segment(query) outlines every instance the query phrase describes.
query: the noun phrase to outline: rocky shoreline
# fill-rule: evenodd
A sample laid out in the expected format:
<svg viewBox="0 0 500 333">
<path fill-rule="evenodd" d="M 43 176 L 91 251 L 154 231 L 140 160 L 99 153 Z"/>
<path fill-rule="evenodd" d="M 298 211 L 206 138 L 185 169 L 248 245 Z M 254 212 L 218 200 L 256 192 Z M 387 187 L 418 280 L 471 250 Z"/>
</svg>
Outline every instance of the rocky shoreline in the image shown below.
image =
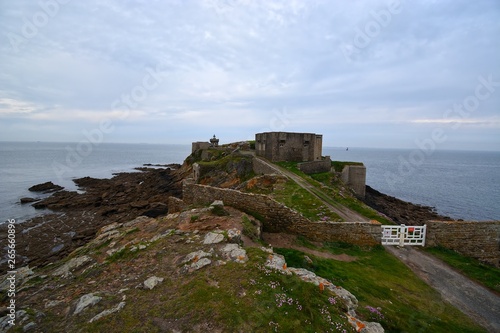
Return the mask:
<svg viewBox="0 0 500 333">
<path fill-rule="evenodd" d="M 190 174 L 190 167 L 178 165 L 154 167 L 146 167 L 137 168 L 140 172 L 117 173 L 110 179 L 100 179 L 85 177 L 73 180 L 83 192 L 61 190 L 57 185 L 46 183 L 33 186 L 29 189 L 33 191 L 54 192 L 50 197 L 30 203 L 36 208 L 49 208 L 53 213 L 39 216 L 19 225 L 15 232 L 19 255 L 16 259 L 18 265 L 43 266 L 65 257 L 74 250 L 91 240 L 99 229 L 108 224 L 125 222 L 141 216 L 155 217 L 168 214 L 168 197 L 182 197 L 182 180 Z M 365 203 L 396 222 L 411 225 L 422 225 L 429 220 L 452 220 L 449 218 L 435 213 L 431 207 L 420 206 L 386 195 L 367 186 Z M 0 229 L 1 239 L 7 236 L 4 224 Z M 4 260 L 0 265 L 0 269 L 7 270 Z M 28 203 L 30 198 L 23 198 Z"/>
<path fill-rule="evenodd" d="M 413 225 L 421 226 L 430 220 L 437 220 L 448 221 L 453 220 L 452 218 L 438 214 L 433 207 L 418 205 L 408 202 L 399 199 L 382 193 L 366 185 L 366 195 L 363 201 L 369 206 L 390 218 L 393 221 L 398 224 Z"/>
<path fill-rule="evenodd" d="M 28 264 L 32 266 L 42 266 L 63 258 L 75 249 L 85 244 L 93 238 L 98 230 L 105 225 L 112 223 L 119 223 L 129 221 L 139 216 L 155 217 L 167 214 L 168 210 L 167 204 L 169 196 L 180 197 L 182 193 L 182 180 L 185 176 L 185 170 L 179 165 L 171 165 L 163 168 L 152 168 L 146 167 L 138 168 L 139 172 L 117 173 L 110 179 L 99 179 L 88 177 L 73 180 L 84 193 L 62 190 L 56 186 L 46 183 L 33 186 L 30 190 L 46 192 L 56 188 L 52 195 L 42 200 L 34 200 L 33 207 L 40 209 L 45 208 L 50 209 L 52 213 L 38 216 L 16 226 L 16 238 L 17 252 L 16 265 L 20 267 Z M 0 242 L 6 244 L 6 224 L 0 226 Z M 7 271 L 6 261 L 1 261 L 0 270 Z M 23 202 L 30 201 L 24 197 Z"/>
</svg>

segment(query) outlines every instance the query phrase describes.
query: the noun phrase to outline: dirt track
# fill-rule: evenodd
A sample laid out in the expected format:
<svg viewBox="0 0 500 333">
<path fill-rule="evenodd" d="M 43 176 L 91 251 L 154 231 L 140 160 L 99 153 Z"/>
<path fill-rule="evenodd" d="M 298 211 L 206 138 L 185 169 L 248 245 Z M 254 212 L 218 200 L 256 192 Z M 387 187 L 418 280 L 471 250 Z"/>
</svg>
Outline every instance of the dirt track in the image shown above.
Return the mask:
<svg viewBox="0 0 500 333">
<path fill-rule="evenodd" d="M 329 202 L 322 198 L 322 196 L 328 196 L 306 181 L 301 177 L 281 167 L 276 165 L 269 162 L 265 159 L 261 157 L 256 157 L 270 168 L 274 169 L 277 173 L 287 177 L 293 180 L 300 186 L 309 192 L 323 202 L 323 204 L 327 207 L 333 212 L 339 216 L 345 221 L 353 222 L 368 221 L 370 220 L 356 212 L 351 210 L 343 205 L 338 204 L 334 206 Z M 320 192 L 321 196 L 317 193 Z"/>
<path fill-rule="evenodd" d="M 427 254 L 415 248 L 409 247 L 400 248 L 393 246 L 385 246 L 386 250 L 393 254 L 404 263 L 422 279 L 439 292 L 444 299 L 467 315 L 490 332 L 500 332 L 500 297 L 482 286 L 472 281 L 460 274 L 438 259 Z"/>
</svg>

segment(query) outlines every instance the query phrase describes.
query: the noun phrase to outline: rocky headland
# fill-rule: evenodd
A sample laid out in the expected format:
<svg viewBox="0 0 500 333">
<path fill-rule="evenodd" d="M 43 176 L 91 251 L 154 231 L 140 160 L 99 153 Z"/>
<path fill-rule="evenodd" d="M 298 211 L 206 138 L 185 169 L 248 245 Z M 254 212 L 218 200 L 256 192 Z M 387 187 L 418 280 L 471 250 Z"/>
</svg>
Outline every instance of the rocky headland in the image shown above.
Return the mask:
<svg viewBox="0 0 500 333">
<path fill-rule="evenodd" d="M 41 215 L 19 225 L 16 229 L 16 240 L 19 248 L 17 262 L 21 264 L 45 265 L 65 257 L 72 251 L 90 241 L 101 227 L 113 222 L 125 222 L 140 216 L 156 217 L 168 214 L 168 197 L 182 198 L 182 181 L 192 175 L 191 160 L 195 157 L 190 156 L 183 165 L 154 166 L 148 165 L 137 168 L 137 172 L 118 173 L 109 179 L 99 179 L 86 177 L 73 180 L 81 191 L 67 191 L 51 182 L 31 186 L 29 190 L 34 192 L 53 193 L 48 197 L 42 200 L 35 198 L 21 198 L 22 203 L 29 203 L 38 209 L 48 209 L 50 213 Z M 429 220 L 452 220 L 448 217 L 439 215 L 430 207 L 416 205 L 384 194 L 368 186 L 364 202 L 397 224 L 422 225 Z M 242 176 L 251 172 L 251 163 L 245 158 L 236 163 L 232 163 L 227 169 L 214 169 L 207 173 L 201 183 L 228 188 L 239 188 L 247 185 Z M 271 177 L 265 177 L 258 180 L 254 178 L 251 182 L 253 187 L 261 187 L 273 191 L 268 183 L 277 181 Z M 0 225 L 0 241 L 6 241 L 6 225 Z M 6 270 L 6 260 L 0 262 L 0 270 Z"/>
<path fill-rule="evenodd" d="M 311 325 L 311 329 L 368 332 L 384 332 L 382 325 L 357 312 L 358 301 L 354 295 L 340 286 L 306 269 L 289 267 L 284 257 L 274 252 L 272 246 L 294 249 L 315 257 L 348 262 L 357 261 L 356 257 L 344 254 L 334 254 L 321 250 L 321 244 L 315 249 L 300 243 L 294 236 L 283 234 L 266 234 L 257 218 L 218 201 L 207 207 L 182 207 L 177 211 L 169 211 L 169 198 L 182 198 L 182 182 L 193 175 L 192 165 L 197 159 L 194 153 L 181 165 L 142 167 L 136 172 L 115 174 L 111 179 L 80 178 L 75 180 L 81 192 L 66 191 L 48 183 L 33 187 L 33 191 L 53 191 L 51 196 L 33 203 L 33 207 L 47 209 L 52 212 L 16 226 L 17 258 L 17 283 L 16 302 L 22 305 L 15 314 L 20 328 L 25 331 L 41 332 L 96 331 L 139 331 L 143 330 L 163 332 L 214 332 L 253 331 L 258 327 L 266 327 L 262 331 L 286 331 L 296 326 L 292 322 L 273 322 L 265 313 L 271 307 L 280 311 L 282 307 L 289 307 L 291 313 L 301 312 L 304 306 L 310 314 L 318 312 L 317 323 L 306 320 L 299 325 Z M 282 176 L 253 177 L 249 157 L 237 154 L 223 164 L 209 163 L 201 183 L 228 188 L 250 188 L 254 191 L 266 193 L 283 184 Z M 442 219 L 429 208 L 409 204 L 368 188 L 366 203 L 397 223 Z M 9 310 L 4 306 L 0 311 L 0 331 L 8 330 Z M 4 283 L 0 296 L 2 305 L 8 300 Z M 271 304 L 264 298 L 266 294 L 277 297 Z M 230 150 L 212 160 L 231 156 Z M 304 299 L 304 293 L 315 299 L 313 303 Z M 7 271 L 6 262 L 1 262 L 2 271 Z M 223 307 L 227 313 L 212 312 Z M 317 265 L 306 256 L 308 265 Z M 0 234 L 7 235 L 4 224 Z M 247 313 L 258 309 L 256 314 Z"/>
<path fill-rule="evenodd" d="M 18 248 L 16 262 L 20 265 L 28 264 L 32 266 L 46 265 L 64 257 L 78 247 L 84 245 L 94 237 L 99 228 L 110 223 L 129 221 L 139 216 L 157 217 L 168 213 L 167 203 L 169 196 L 180 197 L 182 192 L 182 179 L 184 179 L 186 170 L 182 169 L 180 165 L 172 165 L 168 167 L 160 168 L 140 167 L 138 172 L 120 173 L 109 179 L 98 179 L 87 177 L 74 180 L 81 192 L 67 191 L 58 186 L 51 183 L 45 183 L 31 187 L 30 191 L 41 192 L 52 191 L 52 195 L 42 200 L 34 200 L 33 207 L 40 209 L 49 209 L 50 213 L 41 215 L 16 226 L 16 240 Z M 6 225 L 1 225 L 0 230 L 0 241 L 5 244 L 7 235 Z M 0 270 L 8 270 L 4 259 L 0 264 Z"/>
</svg>

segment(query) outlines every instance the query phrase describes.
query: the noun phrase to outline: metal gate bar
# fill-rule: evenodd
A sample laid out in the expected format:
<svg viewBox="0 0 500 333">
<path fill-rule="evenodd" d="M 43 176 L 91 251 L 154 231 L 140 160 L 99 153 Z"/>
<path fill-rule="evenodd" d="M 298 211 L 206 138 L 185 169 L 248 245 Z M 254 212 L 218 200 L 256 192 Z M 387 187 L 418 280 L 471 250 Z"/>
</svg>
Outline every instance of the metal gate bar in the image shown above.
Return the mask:
<svg viewBox="0 0 500 333">
<path fill-rule="evenodd" d="M 408 245 L 421 246 L 425 246 L 426 225 L 422 226 L 407 226 L 403 224 L 399 226 L 382 226 L 382 245 L 397 245 L 401 246 Z"/>
</svg>

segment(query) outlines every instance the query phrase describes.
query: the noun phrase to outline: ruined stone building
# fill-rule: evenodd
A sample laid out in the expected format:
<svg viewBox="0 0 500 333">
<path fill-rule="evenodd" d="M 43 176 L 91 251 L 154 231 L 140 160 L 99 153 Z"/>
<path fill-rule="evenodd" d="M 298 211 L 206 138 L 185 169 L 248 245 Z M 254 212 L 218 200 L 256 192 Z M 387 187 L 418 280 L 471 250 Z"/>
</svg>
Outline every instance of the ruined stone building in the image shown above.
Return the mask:
<svg viewBox="0 0 500 333">
<path fill-rule="evenodd" d="M 219 140 L 214 134 L 212 138 L 209 141 L 211 142 L 205 142 L 201 141 L 195 142 L 192 143 L 192 153 L 193 153 L 198 150 L 202 150 L 210 148 L 217 148 L 219 145 Z"/>
<path fill-rule="evenodd" d="M 265 158 L 273 162 L 286 161 L 298 162 L 319 161 L 322 159 L 322 135 L 311 133 L 274 132 L 265 132 L 256 134 L 256 154 Z"/>
</svg>

